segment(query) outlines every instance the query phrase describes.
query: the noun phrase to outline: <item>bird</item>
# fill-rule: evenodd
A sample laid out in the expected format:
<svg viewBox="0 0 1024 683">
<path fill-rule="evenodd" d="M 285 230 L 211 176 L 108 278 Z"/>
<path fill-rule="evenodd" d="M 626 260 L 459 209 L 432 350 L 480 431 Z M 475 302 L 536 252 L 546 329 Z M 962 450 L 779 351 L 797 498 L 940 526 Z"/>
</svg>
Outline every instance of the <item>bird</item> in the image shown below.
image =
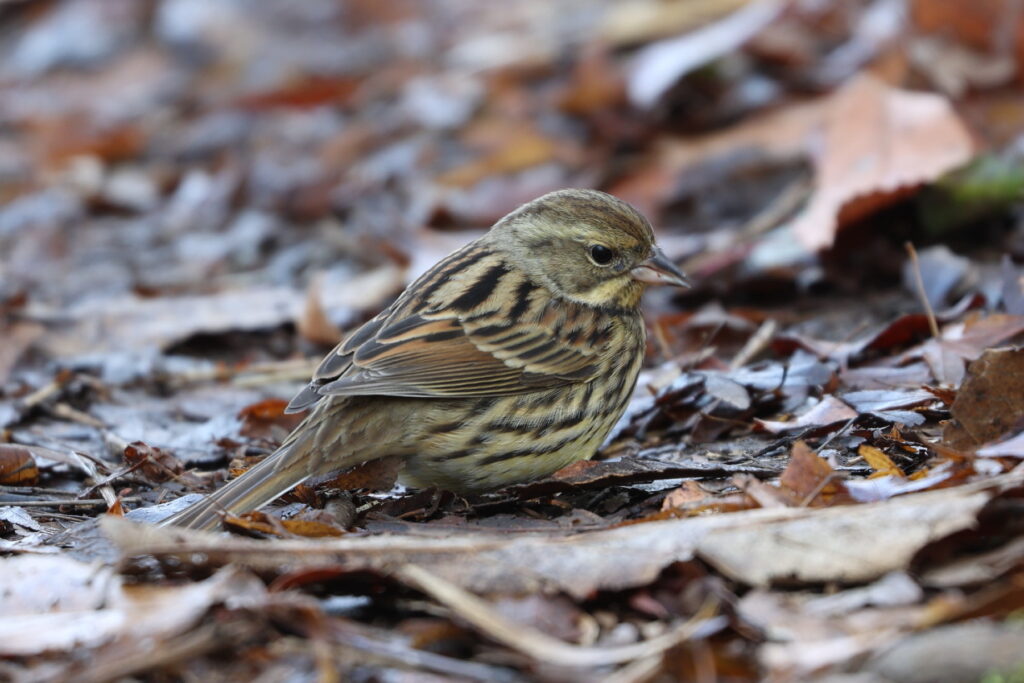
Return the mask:
<svg viewBox="0 0 1024 683">
<path fill-rule="evenodd" d="M 500 218 L 486 234 L 442 259 L 407 287 L 387 308 L 355 330 L 321 361 L 308 385 L 288 404 L 287 412 L 311 411 L 272 454 L 223 487 L 165 520 L 162 524 L 197 529 L 215 529 L 226 514 L 237 515 L 258 509 L 299 484 L 387 456 L 401 458 L 400 483 L 415 487 L 433 487 L 469 495 L 545 477 L 571 463 L 592 457 L 624 412 L 633 393 L 646 350 L 646 331 L 639 304 L 647 284 L 690 286 L 685 276 L 657 245 L 650 222 L 631 205 L 611 195 L 592 189 L 565 189 L 545 194 Z"/>
</svg>

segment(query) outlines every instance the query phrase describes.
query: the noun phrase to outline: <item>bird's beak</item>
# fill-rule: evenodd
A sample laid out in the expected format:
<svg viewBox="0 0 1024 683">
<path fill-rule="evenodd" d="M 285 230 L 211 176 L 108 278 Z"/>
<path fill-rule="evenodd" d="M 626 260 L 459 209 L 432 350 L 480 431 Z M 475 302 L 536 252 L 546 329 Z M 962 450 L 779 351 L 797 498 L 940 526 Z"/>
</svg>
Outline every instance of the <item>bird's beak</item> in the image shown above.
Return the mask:
<svg viewBox="0 0 1024 683">
<path fill-rule="evenodd" d="M 684 287 L 691 287 L 686 277 L 675 264 L 671 262 L 659 248 L 654 247 L 651 256 L 645 261 L 631 270 L 632 277 L 638 281 L 650 284 L 666 284 Z"/>
</svg>

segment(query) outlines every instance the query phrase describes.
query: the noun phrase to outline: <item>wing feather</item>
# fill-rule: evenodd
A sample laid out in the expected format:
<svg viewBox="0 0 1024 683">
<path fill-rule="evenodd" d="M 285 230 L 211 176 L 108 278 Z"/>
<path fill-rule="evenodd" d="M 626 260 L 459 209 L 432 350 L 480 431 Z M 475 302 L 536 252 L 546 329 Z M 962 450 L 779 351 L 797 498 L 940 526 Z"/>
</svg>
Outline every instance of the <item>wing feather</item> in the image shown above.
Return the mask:
<svg viewBox="0 0 1024 683">
<path fill-rule="evenodd" d="M 326 396 L 380 395 L 431 398 L 508 395 L 588 380 L 594 376 L 612 324 L 610 317 L 590 307 L 563 300 L 554 300 L 546 289 L 535 284 L 483 246 L 476 243 L 450 256 L 414 283 L 393 305 L 353 333 L 323 360 L 309 385 L 289 404 L 289 411 L 303 410 Z"/>
</svg>

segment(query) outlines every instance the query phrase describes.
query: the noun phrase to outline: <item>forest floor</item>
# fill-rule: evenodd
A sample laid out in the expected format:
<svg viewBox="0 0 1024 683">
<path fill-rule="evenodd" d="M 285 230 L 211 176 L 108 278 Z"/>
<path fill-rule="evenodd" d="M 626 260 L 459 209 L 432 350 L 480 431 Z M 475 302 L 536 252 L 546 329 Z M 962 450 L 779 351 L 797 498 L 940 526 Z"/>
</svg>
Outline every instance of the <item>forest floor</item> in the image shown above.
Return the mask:
<svg viewBox="0 0 1024 683">
<path fill-rule="evenodd" d="M 0 3 L 0 680 L 497 681 L 1024 681 L 1024 59 L 1024 13 L 1019 2 L 706 0 L 428 1 L 59 0 Z M 632 203 L 652 220 L 660 243 L 695 283 L 691 290 L 647 293 L 648 361 L 627 413 L 597 457 L 540 480 L 474 498 L 396 487 L 390 468 L 367 465 L 319 486 L 300 486 L 262 512 L 225 520 L 216 534 L 153 525 L 270 454 L 300 418 L 282 410 L 341 336 L 380 311 L 419 273 L 523 202 L 560 187 L 598 187 Z"/>
</svg>

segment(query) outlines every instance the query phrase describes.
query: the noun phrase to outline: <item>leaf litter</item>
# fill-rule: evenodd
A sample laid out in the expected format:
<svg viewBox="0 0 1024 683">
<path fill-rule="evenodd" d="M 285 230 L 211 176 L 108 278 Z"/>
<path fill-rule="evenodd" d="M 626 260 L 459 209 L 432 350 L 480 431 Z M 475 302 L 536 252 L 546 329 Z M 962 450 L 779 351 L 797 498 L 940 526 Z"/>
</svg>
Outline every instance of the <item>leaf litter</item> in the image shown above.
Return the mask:
<svg viewBox="0 0 1024 683">
<path fill-rule="evenodd" d="M 991 3 L 919 2 L 750 3 L 581 0 L 497 8 L 455 0 L 424 3 L 309 2 L 281 8 L 160 0 L 143 12 L 130 3 L 71 0 L 0 13 L 0 331 L 0 600 L 4 608 L 0 677 L 23 680 L 435 677 L 477 680 L 810 680 L 861 674 L 900 678 L 1018 676 L 1022 663 L 1013 610 L 1022 608 L 1020 346 L 1022 339 L 1021 127 L 1022 16 Z M 537 481 L 470 498 L 393 486 L 397 462 L 383 460 L 295 490 L 264 511 L 226 520 L 217 535 L 161 528 L 153 524 L 268 455 L 296 423 L 281 409 L 338 337 L 378 312 L 415 276 L 518 204 L 551 189 L 581 185 L 610 190 L 640 207 L 696 285 L 688 293 L 650 292 L 648 364 L 629 409 L 597 457 Z"/>
</svg>

